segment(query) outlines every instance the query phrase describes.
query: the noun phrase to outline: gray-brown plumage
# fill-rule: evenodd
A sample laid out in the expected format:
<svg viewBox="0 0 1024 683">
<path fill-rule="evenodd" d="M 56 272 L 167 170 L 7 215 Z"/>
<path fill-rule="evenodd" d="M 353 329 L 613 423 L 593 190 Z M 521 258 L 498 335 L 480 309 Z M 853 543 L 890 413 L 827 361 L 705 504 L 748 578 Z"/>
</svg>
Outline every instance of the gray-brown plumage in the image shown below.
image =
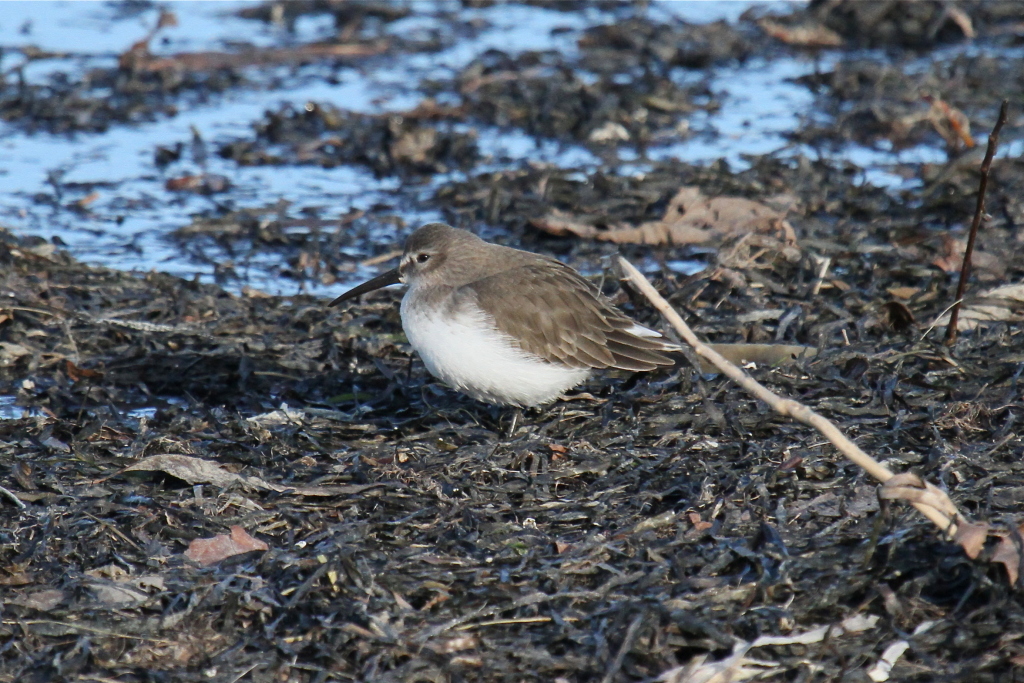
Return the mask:
<svg viewBox="0 0 1024 683">
<path fill-rule="evenodd" d="M 403 328 L 430 372 L 447 383 L 479 399 L 497 403 L 527 406 L 548 402 L 585 379 L 592 369 L 613 368 L 642 372 L 674 363 L 665 353 L 675 348 L 657 333 L 635 323 L 613 306 L 596 288 L 573 269 L 552 258 L 486 242 L 471 233 L 435 222 L 418 229 L 408 238 L 400 266 L 342 295 L 332 305 L 397 281 L 410 285 L 402 303 Z"/>
</svg>

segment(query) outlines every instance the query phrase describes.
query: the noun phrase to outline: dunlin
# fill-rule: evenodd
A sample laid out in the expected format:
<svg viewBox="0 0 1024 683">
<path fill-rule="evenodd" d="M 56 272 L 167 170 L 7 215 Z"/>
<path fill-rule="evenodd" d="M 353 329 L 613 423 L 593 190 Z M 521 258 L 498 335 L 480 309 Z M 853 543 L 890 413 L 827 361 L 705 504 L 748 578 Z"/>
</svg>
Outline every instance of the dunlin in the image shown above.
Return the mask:
<svg viewBox="0 0 1024 683">
<path fill-rule="evenodd" d="M 674 362 L 664 354 L 676 348 L 659 333 L 638 324 L 624 315 L 592 284 L 573 269 L 553 258 L 486 242 L 470 232 L 434 222 L 418 229 L 408 238 L 399 266 L 337 297 L 331 306 L 397 282 L 409 285 L 401 304 L 401 318 L 405 334 L 431 374 L 472 398 L 496 404 L 529 407 L 548 403 L 585 380 L 595 369 L 615 368 L 632 371 L 648 371 Z"/>
</svg>

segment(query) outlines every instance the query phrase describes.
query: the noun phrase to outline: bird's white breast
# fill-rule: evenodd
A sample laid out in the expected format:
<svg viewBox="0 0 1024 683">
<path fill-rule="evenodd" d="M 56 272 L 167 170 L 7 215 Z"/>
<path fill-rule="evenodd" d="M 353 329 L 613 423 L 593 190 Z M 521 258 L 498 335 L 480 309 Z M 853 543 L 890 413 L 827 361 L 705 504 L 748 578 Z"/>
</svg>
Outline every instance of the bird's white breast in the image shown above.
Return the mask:
<svg viewBox="0 0 1024 683">
<path fill-rule="evenodd" d="M 477 399 L 493 403 L 532 406 L 552 401 L 564 392 L 585 380 L 590 374 L 590 368 L 573 368 L 545 361 L 516 347 L 508 336 L 496 329 L 482 310 L 465 307 L 454 311 L 414 304 L 417 297 L 411 289 L 403 299 L 401 309 L 403 328 L 411 344 L 419 354 L 429 372 L 447 384 Z"/>
</svg>

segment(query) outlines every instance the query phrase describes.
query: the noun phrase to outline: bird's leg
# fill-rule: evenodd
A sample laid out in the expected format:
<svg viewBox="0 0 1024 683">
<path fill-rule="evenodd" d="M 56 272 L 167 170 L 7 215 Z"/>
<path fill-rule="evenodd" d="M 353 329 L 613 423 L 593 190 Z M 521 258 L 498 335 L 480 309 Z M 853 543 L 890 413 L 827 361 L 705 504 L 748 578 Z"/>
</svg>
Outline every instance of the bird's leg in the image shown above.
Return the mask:
<svg viewBox="0 0 1024 683">
<path fill-rule="evenodd" d="M 517 406 L 512 409 L 510 417 L 510 423 L 505 435 L 507 439 L 512 439 L 515 435 L 518 425 L 518 424 L 522 417 L 522 409 Z"/>
</svg>

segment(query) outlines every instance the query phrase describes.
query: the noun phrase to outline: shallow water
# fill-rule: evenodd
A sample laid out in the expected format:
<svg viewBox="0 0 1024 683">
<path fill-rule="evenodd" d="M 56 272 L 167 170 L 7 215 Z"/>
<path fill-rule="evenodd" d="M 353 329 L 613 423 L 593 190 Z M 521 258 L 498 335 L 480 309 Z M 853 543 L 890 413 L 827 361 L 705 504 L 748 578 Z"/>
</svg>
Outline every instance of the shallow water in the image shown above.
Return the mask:
<svg viewBox="0 0 1024 683">
<path fill-rule="evenodd" d="M 320 217 L 329 219 L 383 202 L 393 204 L 409 224 L 441 218 L 422 201 L 439 184 L 460 176 L 461 172 L 433 177 L 427 185 L 401 192 L 398 178 L 375 178 L 369 170 L 354 166 L 325 169 L 315 166 L 241 167 L 210 152 L 202 165 L 185 161 L 166 174 L 154 165 L 154 149 L 190 140 L 196 130 L 212 150 L 218 141 L 248 135 L 251 123 L 282 103 L 323 101 L 361 112 L 400 111 L 413 107 L 423 98 L 415 86 L 426 78 L 448 78 L 486 50 L 555 50 L 572 55 L 582 30 L 609 21 L 611 16 L 595 8 L 576 14 L 516 4 L 469 10 L 451 3 L 420 3 L 415 14 L 386 26 L 387 34 L 411 40 L 440 35 L 450 43 L 438 53 L 406 52 L 369 61 L 359 68 L 326 69 L 322 64 L 293 69 L 248 70 L 253 86 L 210 95 L 203 103 L 182 98 L 176 115 L 134 125 L 113 125 L 105 132 L 67 136 L 24 132 L 0 123 L 0 223 L 19 233 L 60 239 L 75 256 L 87 262 L 127 270 L 158 270 L 205 281 L 212 281 L 217 264 L 196 261 L 167 236 L 190 221 L 190 217 L 220 204 L 236 208 L 264 206 L 285 199 L 293 208 L 318 207 Z M 672 158 L 700 164 L 725 159 L 734 170 L 746 168 L 748 155 L 817 155 L 786 138 L 814 113 L 814 95 L 794 79 L 830 67 L 829 57 L 797 56 L 711 68 L 711 86 L 722 105 L 715 112 L 692 115 L 689 135 L 675 143 L 650 148 L 644 160 L 625 147 L 618 152 L 620 170 L 644 171 L 645 161 Z M 89 68 L 114 64 L 118 55 L 156 23 L 156 9 L 125 13 L 118 6 L 95 2 L 6 2 L 0 26 L 1 68 L 9 69 L 23 59 L 16 48 L 29 44 L 57 52 L 75 46 L 71 56 L 33 62 L 24 73 L 31 82 L 41 82 L 60 71 L 78 74 Z M 152 46 L 158 54 L 219 49 L 240 42 L 263 46 L 298 43 L 328 36 L 334 27 L 327 17 L 302 17 L 292 33 L 233 15 L 246 2 L 198 2 L 171 6 L 181 25 L 165 30 Z M 603 161 L 583 146 L 539 139 L 518 131 L 475 126 L 484 161 L 474 173 L 539 162 L 584 170 L 596 169 Z M 865 182 L 898 191 L 909 182 L 896 171 L 901 163 L 944 163 L 946 150 L 923 146 L 896 152 L 851 145 L 830 153 L 860 166 Z M 249 285 L 273 293 L 292 294 L 305 285 L 276 275 L 282 257 L 273 253 L 256 253 L 236 269 L 241 278 L 227 286 Z M 757 3 L 737 2 L 660 2 L 649 8 L 652 15 L 675 15 L 692 22 L 733 21 Z M 165 190 L 167 178 L 203 171 L 227 177 L 233 189 L 213 198 Z M 450 15 L 476 30 L 448 32 Z M 338 292 L 348 281 L 312 290 L 326 296 Z M 86 212 L 67 207 L 95 192 Z M 372 235 L 384 245 L 398 238 L 392 231 Z"/>
</svg>

